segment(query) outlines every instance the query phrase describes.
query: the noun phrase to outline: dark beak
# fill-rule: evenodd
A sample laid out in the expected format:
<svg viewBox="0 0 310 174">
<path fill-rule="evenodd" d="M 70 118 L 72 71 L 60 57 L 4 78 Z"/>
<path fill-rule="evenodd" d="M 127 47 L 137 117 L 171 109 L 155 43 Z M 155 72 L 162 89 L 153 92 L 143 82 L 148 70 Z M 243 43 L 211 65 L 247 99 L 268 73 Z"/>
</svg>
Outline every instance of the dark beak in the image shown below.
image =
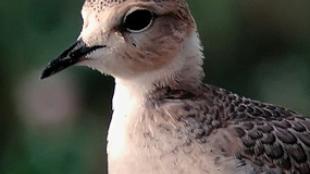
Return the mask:
<svg viewBox="0 0 310 174">
<path fill-rule="evenodd" d="M 82 40 L 78 40 L 77 42 L 73 44 L 70 48 L 66 50 L 57 58 L 51 61 L 48 65 L 43 72 L 41 76 L 41 79 L 44 79 L 53 75 L 67 68 L 68 67 L 73 65 L 85 59 L 85 56 L 98 49 L 105 47 L 106 46 L 95 45 L 97 46 L 88 47 Z"/>
</svg>

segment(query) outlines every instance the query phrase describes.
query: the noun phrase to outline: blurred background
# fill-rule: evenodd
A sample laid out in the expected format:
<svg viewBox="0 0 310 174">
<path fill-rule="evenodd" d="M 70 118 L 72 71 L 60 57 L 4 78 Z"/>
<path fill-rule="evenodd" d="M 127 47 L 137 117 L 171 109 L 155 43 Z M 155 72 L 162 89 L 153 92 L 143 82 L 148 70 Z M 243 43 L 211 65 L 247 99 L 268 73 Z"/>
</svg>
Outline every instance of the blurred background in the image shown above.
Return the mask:
<svg viewBox="0 0 310 174">
<path fill-rule="evenodd" d="M 55 0 L 51 1 L 33 0 L 21 0 L 17 1 L 5 1 L 0 4 L 1 33 L 0 46 L 0 154 L 0 174 L 90 174 L 106 174 L 106 136 L 111 114 L 111 102 L 113 91 L 113 78 L 105 77 L 94 71 L 83 68 L 71 68 L 47 80 L 39 81 L 40 72 L 46 64 L 74 41 L 79 34 L 82 23 L 80 12 L 83 0 Z M 223 87 L 248 97 L 289 107 L 310 116 L 310 0 L 289 1 L 285 0 L 193 0 L 189 2 L 198 24 L 205 51 L 206 82 Z"/>
</svg>

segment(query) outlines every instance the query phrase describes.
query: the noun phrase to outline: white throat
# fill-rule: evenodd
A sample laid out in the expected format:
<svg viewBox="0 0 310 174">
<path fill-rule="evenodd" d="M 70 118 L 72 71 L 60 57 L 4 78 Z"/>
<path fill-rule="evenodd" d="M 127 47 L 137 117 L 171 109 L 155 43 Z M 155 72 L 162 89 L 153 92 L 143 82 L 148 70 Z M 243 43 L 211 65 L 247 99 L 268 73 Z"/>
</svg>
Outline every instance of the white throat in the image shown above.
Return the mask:
<svg viewBox="0 0 310 174">
<path fill-rule="evenodd" d="M 155 84 L 158 86 L 164 86 L 168 85 L 172 86 L 175 84 L 170 84 L 176 81 L 182 81 L 182 86 L 184 82 L 193 85 L 199 83 L 204 74 L 202 69 L 203 59 L 202 49 L 200 41 L 197 32 L 193 32 L 187 39 L 185 39 L 183 47 L 177 57 L 173 59 L 171 63 L 155 71 L 146 73 L 137 77 L 129 79 L 125 79 L 115 78 L 116 85 L 113 100 L 113 108 L 115 112 L 120 109 L 123 110 L 133 104 L 137 106 L 143 103 L 146 98 L 145 96 L 149 93 L 155 88 Z"/>
</svg>

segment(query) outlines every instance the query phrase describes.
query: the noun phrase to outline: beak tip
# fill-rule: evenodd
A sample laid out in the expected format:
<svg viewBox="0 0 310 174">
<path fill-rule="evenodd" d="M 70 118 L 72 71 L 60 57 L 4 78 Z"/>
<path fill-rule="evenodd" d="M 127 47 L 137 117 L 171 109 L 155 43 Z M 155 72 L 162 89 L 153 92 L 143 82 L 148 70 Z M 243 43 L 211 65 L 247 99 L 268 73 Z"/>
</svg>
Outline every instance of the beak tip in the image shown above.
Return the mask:
<svg viewBox="0 0 310 174">
<path fill-rule="evenodd" d="M 44 71 L 43 69 L 42 75 L 41 73 L 40 79 L 43 80 L 51 76 L 52 74 L 47 67 Z"/>
<path fill-rule="evenodd" d="M 42 75 L 41 73 L 40 80 L 44 80 L 48 77 L 46 76 L 43 74 Z"/>
</svg>

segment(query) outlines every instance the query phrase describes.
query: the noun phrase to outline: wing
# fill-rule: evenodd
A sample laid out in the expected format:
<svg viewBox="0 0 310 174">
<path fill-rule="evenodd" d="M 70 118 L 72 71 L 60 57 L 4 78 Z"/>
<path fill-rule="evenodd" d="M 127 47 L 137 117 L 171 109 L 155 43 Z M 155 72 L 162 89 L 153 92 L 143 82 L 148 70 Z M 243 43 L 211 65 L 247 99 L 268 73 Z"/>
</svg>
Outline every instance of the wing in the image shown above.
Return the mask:
<svg viewBox="0 0 310 174">
<path fill-rule="evenodd" d="M 271 168 L 280 168 L 293 173 L 310 174 L 310 169 L 309 162 L 310 158 L 309 154 L 310 150 L 310 134 L 308 125 L 310 124 L 310 119 L 298 118 L 290 117 L 292 118 L 283 118 L 275 120 L 257 121 L 250 120 L 248 121 L 242 121 L 235 123 L 232 127 L 234 131 L 235 135 L 239 137 L 242 143 L 241 147 L 237 153 L 237 156 L 241 159 L 247 159 L 251 161 L 256 165 L 261 166 L 267 166 Z"/>
<path fill-rule="evenodd" d="M 160 95 L 165 97 L 161 101 L 166 101 L 162 109 L 166 111 L 171 118 L 182 123 L 187 136 L 192 140 L 204 147 L 210 146 L 219 154 L 218 157 L 223 159 L 221 166 L 228 169 L 228 173 L 290 174 L 310 174 L 310 119 L 302 116 L 288 109 L 256 101 L 239 96 L 223 89 L 210 86 L 205 86 L 205 88 L 198 94 L 180 90 L 169 90 L 165 93 Z M 231 165 L 235 161 L 238 163 Z"/>
<path fill-rule="evenodd" d="M 230 105 L 224 113 L 226 117 L 230 118 L 226 123 L 226 130 L 229 130 L 229 133 L 239 141 L 239 148 L 235 148 L 234 153 L 238 159 L 248 161 L 258 168 L 266 168 L 274 170 L 279 170 L 283 173 L 298 174 L 310 174 L 310 119 L 301 116 L 292 111 L 284 108 L 262 103 L 237 96 L 237 95 L 230 94 Z"/>
</svg>

